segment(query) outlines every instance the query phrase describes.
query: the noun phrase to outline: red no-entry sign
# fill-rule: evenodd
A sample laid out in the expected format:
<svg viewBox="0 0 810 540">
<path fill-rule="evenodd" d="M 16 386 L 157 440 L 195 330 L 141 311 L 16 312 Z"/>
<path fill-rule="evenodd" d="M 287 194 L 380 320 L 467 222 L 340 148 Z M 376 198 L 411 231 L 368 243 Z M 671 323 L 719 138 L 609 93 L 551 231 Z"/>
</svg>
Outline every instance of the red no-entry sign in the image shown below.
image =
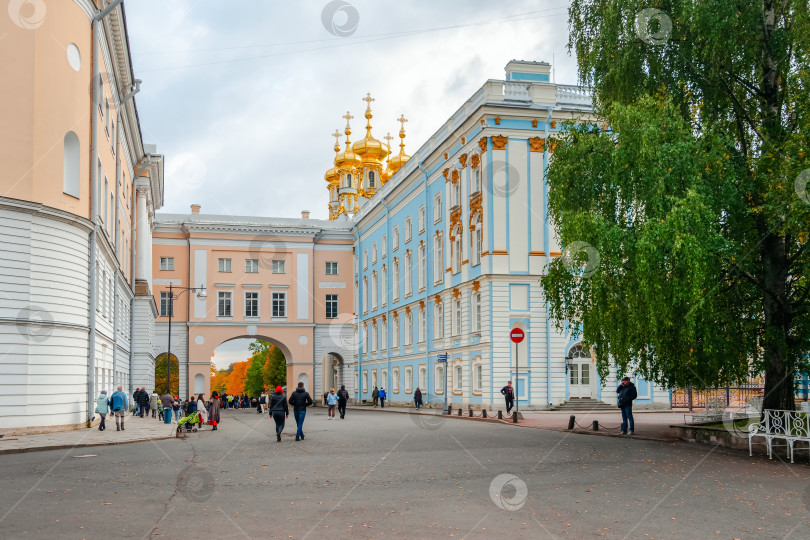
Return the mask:
<svg viewBox="0 0 810 540">
<path fill-rule="evenodd" d="M 519 328 L 513 328 L 510 333 L 510 339 L 515 343 L 519 343 L 524 340 L 525 334 L 523 330 Z"/>
</svg>

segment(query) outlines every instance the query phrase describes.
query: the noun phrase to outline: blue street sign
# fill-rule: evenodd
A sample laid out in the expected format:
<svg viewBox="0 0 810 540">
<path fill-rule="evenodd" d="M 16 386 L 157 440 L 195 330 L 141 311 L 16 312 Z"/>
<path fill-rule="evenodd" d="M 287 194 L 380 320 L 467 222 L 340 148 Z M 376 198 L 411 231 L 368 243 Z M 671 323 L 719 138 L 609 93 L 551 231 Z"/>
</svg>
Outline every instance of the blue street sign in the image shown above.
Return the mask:
<svg viewBox="0 0 810 540">
<path fill-rule="evenodd" d="M 437 356 L 437 360 L 440 362 L 447 362 L 449 355 L 447 354 L 440 354 Z"/>
</svg>

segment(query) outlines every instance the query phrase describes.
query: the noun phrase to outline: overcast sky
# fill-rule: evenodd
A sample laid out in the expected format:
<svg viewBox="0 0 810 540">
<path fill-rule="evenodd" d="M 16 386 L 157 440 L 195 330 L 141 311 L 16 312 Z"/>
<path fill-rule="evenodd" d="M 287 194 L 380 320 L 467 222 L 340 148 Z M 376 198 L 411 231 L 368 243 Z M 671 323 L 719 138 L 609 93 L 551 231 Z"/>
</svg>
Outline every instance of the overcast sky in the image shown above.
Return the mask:
<svg viewBox="0 0 810 540">
<path fill-rule="evenodd" d="M 408 117 L 406 151 L 410 156 L 488 79 L 503 79 L 505 64 L 511 59 L 553 61 L 557 83 L 576 84 L 575 62 L 567 51 L 567 0 L 533 0 L 502 2 L 482 0 L 409 0 L 403 3 L 390 0 L 299 0 L 191 1 L 140 0 L 125 2 L 135 76 L 144 82 L 136 100 L 145 142 L 158 144 L 158 151 L 166 156 L 164 212 L 189 212 L 190 203 L 201 203 L 203 213 L 297 217 L 303 209 L 311 210 L 313 218 L 327 218 L 327 195 L 324 172 L 332 166 L 335 129 L 343 130 L 347 109 L 354 115 L 352 141 L 364 137 L 364 97 L 369 91 L 376 101 L 372 103 L 374 136 L 381 140 L 388 131 L 396 138 L 400 113 Z M 244 360 L 247 353 L 245 345 L 233 343 L 217 350 L 217 365 Z"/>
</svg>

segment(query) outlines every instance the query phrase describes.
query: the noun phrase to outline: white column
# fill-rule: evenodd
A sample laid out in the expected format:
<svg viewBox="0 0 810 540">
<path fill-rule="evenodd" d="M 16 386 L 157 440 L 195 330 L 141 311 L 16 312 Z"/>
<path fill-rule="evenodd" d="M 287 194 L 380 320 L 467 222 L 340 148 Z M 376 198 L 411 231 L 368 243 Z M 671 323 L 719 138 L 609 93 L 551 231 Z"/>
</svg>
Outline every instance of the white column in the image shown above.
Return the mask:
<svg viewBox="0 0 810 540">
<path fill-rule="evenodd" d="M 138 188 L 136 192 L 137 197 L 136 208 L 136 215 L 137 219 L 136 226 L 136 280 L 146 280 L 152 282 L 149 278 L 151 266 L 151 248 L 150 244 L 151 237 L 147 209 L 146 188 Z"/>
</svg>

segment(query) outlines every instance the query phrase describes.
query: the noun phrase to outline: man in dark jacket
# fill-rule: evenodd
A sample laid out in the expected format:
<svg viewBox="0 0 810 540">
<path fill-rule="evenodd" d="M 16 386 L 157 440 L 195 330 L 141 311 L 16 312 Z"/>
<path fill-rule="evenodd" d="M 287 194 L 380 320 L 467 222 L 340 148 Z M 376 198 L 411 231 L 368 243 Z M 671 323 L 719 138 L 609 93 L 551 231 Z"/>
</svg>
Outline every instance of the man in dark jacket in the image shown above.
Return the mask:
<svg viewBox="0 0 810 540">
<path fill-rule="evenodd" d="M 304 382 L 298 382 L 298 387 L 291 395 L 289 399 L 289 404 L 293 405 L 294 415 L 297 425 L 296 441 L 303 440 L 305 437 L 302 429 L 306 413 L 306 408 L 314 403 L 311 397 L 304 388 Z"/>
<path fill-rule="evenodd" d="M 345 389 L 345 385 L 341 385 L 341 389 L 337 391 L 338 401 L 338 410 L 341 419 L 344 419 L 346 408 L 347 402 L 349 398 L 349 392 Z"/>
<path fill-rule="evenodd" d="M 149 394 L 144 390 L 146 389 L 141 389 L 137 394 L 136 400 L 139 406 L 139 416 L 143 419 L 145 412 L 148 416 L 149 408 L 149 404 L 150 398 Z"/>
<path fill-rule="evenodd" d="M 281 434 L 283 431 L 285 424 L 285 420 L 288 418 L 289 410 L 286 399 L 282 391 L 282 386 L 277 386 L 274 394 L 270 397 L 268 406 L 269 410 L 269 415 L 272 416 L 276 426 L 277 441 L 281 442 Z"/>
<path fill-rule="evenodd" d="M 501 394 L 504 395 L 506 404 L 506 413 L 509 414 L 514 404 L 514 392 L 512 386 L 512 381 L 508 381 L 507 385 L 501 389 Z"/>
<path fill-rule="evenodd" d="M 375 408 L 378 406 L 379 395 L 379 391 L 377 386 L 374 386 L 372 393 L 372 396 L 373 404 Z"/>
<path fill-rule="evenodd" d="M 626 435 L 633 435 L 634 431 L 634 421 L 632 413 L 632 401 L 637 398 L 637 391 L 635 386 L 631 381 L 629 377 L 623 377 L 620 384 L 617 389 L 617 403 L 622 415 L 621 434 Z M 628 422 L 629 424 L 629 432 L 628 429 Z"/>
</svg>

